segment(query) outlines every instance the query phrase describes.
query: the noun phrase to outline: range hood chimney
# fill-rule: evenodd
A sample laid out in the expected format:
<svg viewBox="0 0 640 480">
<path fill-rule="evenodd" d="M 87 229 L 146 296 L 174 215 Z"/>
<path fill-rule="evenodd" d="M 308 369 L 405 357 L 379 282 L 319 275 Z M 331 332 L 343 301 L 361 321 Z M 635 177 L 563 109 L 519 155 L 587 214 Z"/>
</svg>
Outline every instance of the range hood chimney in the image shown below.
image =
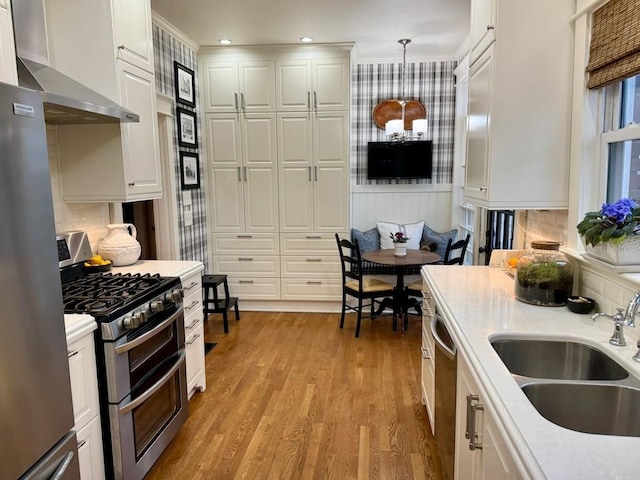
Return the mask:
<svg viewBox="0 0 640 480">
<path fill-rule="evenodd" d="M 55 124 L 96 124 L 130 122 L 139 122 L 139 116 L 51 67 L 49 61 L 44 8 L 44 0 L 12 0 L 12 9 L 17 56 L 18 82 L 20 86 L 42 92 L 44 106 L 45 122 Z"/>
</svg>

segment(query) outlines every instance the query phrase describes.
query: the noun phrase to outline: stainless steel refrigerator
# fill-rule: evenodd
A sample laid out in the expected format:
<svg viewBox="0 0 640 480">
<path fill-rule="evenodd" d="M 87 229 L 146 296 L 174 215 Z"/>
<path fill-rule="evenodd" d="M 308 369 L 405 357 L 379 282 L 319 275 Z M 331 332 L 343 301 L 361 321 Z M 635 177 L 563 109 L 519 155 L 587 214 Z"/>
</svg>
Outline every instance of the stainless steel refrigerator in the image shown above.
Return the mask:
<svg viewBox="0 0 640 480">
<path fill-rule="evenodd" d="M 29 479 L 80 479 L 79 471 L 73 413 L 55 230 L 45 127 L 41 93 L 0 83 L 0 480 Z"/>
</svg>

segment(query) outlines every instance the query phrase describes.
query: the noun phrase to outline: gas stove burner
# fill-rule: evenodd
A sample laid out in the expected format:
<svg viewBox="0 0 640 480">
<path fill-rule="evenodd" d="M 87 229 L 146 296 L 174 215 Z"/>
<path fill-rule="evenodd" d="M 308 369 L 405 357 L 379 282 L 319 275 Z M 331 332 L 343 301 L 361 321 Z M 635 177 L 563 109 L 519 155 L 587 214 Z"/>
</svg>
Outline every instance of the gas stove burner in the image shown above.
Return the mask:
<svg viewBox="0 0 640 480">
<path fill-rule="evenodd" d="M 63 296 L 65 313 L 87 313 L 103 321 L 131 310 L 144 303 L 148 298 L 164 293 L 179 284 L 179 279 L 171 277 L 162 277 L 158 274 L 144 274 L 92 273 L 78 276 L 62 284 Z"/>
</svg>

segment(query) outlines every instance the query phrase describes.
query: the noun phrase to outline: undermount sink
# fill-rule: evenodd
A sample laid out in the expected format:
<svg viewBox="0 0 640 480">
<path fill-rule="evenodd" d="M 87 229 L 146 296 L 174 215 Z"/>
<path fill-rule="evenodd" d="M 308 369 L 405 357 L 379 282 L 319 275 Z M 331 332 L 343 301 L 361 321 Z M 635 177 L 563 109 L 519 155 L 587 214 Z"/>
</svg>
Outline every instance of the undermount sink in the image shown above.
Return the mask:
<svg viewBox="0 0 640 480">
<path fill-rule="evenodd" d="M 621 380 L 628 377 L 628 372 L 609 356 L 597 349 L 585 344 L 568 341 L 563 341 L 536 339 L 525 339 L 499 338 L 490 341 L 492 346 L 505 365 L 512 374 L 535 378 L 557 379 L 564 380 Z"/>
<path fill-rule="evenodd" d="M 586 433 L 623 436 L 640 437 L 640 389 L 619 385 L 610 385 L 575 383 L 530 383 L 522 386 L 521 388 L 532 404 L 544 418 L 560 426 L 573 430 Z"/>
</svg>

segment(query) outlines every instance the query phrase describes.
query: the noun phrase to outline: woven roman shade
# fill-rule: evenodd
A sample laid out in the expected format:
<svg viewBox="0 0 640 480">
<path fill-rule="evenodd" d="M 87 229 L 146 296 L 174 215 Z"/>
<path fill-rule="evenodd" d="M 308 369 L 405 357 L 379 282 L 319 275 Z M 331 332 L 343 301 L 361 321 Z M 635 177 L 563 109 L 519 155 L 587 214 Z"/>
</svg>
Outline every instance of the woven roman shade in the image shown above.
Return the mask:
<svg viewBox="0 0 640 480">
<path fill-rule="evenodd" d="M 593 13 L 589 60 L 586 70 L 589 75 L 587 85 L 589 89 L 599 88 L 611 83 L 640 74 L 640 0 L 611 0 Z"/>
</svg>

